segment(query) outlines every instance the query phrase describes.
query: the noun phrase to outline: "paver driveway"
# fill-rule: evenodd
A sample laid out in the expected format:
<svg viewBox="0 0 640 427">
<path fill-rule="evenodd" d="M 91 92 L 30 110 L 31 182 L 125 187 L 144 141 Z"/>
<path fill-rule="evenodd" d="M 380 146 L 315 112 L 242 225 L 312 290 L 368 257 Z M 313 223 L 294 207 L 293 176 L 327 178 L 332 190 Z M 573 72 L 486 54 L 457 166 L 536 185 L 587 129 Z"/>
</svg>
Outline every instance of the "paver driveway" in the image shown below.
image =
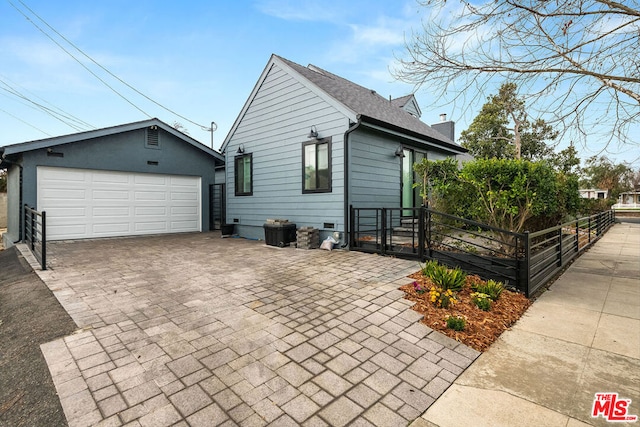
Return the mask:
<svg viewBox="0 0 640 427">
<path fill-rule="evenodd" d="M 346 251 L 304 250 L 266 247 L 264 243 L 239 239 L 222 239 L 213 233 L 205 233 L 58 243 L 50 245 L 51 270 L 39 273 L 83 332 L 41 346 L 70 426 L 91 425 L 165 426 L 262 425 L 401 426 L 420 416 L 466 367 L 478 356 L 477 352 L 419 324 L 420 315 L 412 311 L 398 287 L 411 281 L 405 277 L 419 267 L 416 262 Z"/>
</svg>

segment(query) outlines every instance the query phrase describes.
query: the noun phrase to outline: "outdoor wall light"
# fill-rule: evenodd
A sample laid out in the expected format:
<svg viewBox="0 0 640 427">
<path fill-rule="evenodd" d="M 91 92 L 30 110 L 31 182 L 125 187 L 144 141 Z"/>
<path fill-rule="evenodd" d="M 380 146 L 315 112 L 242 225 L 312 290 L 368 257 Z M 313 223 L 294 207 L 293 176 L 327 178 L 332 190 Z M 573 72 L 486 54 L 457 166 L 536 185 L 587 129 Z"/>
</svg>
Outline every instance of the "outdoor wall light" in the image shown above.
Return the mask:
<svg viewBox="0 0 640 427">
<path fill-rule="evenodd" d="M 317 129 L 315 125 L 312 125 L 311 128 L 310 132 L 308 136 L 310 138 L 314 138 L 314 139 L 318 138 L 318 134 L 319 136 Z"/>
<path fill-rule="evenodd" d="M 244 145 L 242 144 L 240 144 L 236 152 L 236 154 L 243 154 L 245 151 Z"/>
<path fill-rule="evenodd" d="M 402 145 L 399 145 L 395 151 L 395 156 L 403 158 L 404 156 L 405 158 L 403 147 Z"/>
</svg>

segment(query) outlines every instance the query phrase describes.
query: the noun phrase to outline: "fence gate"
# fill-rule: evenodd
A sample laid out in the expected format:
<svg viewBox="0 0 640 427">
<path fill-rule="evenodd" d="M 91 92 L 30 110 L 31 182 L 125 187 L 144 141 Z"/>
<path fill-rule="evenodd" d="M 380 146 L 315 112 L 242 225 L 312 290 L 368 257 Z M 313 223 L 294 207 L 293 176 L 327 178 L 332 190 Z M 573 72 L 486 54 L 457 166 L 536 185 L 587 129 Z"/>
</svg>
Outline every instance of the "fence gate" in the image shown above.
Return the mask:
<svg viewBox="0 0 640 427">
<path fill-rule="evenodd" d="M 225 184 L 212 184 L 209 191 L 210 199 L 210 222 L 209 226 L 210 230 L 220 230 L 222 225 L 226 223 L 225 189 Z"/>
</svg>

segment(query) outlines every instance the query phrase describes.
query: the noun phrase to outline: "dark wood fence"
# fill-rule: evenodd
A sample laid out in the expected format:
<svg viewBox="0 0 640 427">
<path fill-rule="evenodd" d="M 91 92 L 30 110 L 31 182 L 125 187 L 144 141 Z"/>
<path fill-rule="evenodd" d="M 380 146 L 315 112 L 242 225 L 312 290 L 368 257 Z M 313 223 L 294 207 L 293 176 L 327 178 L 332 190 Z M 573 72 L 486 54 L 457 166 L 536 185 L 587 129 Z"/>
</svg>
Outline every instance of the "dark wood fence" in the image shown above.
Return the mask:
<svg viewBox="0 0 640 427">
<path fill-rule="evenodd" d="M 471 274 L 504 282 L 506 286 L 522 292 L 529 297 L 561 270 L 571 260 L 595 241 L 614 223 L 615 217 L 613 211 L 604 212 L 534 233 L 515 233 L 470 220 L 435 211 L 427 208 L 350 208 L 350 246 L 352 250 L 416 259 L 421 261 L 435 260 L 452 267 L 459 267 Z"/>
</svg>

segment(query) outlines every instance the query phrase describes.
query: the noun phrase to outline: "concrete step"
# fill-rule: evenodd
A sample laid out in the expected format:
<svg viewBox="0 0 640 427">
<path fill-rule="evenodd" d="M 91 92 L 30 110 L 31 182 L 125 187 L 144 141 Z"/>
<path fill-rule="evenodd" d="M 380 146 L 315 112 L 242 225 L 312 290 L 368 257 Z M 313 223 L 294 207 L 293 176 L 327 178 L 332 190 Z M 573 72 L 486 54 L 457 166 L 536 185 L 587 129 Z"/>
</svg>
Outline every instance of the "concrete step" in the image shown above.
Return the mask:
<svg viewBox="0 0 640 427">
<path fill-rule="evenodd" d="M 413 236 L 418 237 L 418 228 L 416 227 L 406 227 L 402 226 L 404 227 L 394 227 L 392 230 L 392 234 L 395 236 L 400 236 L 409 237 Z"/>
</svg>

